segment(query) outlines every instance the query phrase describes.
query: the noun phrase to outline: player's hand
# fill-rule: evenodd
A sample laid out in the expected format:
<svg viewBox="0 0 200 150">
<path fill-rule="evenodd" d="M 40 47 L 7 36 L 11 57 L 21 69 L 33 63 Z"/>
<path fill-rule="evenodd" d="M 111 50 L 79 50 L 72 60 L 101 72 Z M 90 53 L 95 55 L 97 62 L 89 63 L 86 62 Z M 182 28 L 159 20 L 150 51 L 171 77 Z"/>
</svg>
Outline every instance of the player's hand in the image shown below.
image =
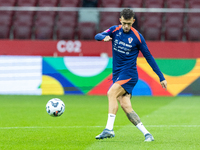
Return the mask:
<svg viewBox="0 0 200 150">
<path fill-rule="evenodd" d="M 110 36 L 107 36 L 103 39 L 105 42 L 112 41 L 112 38 Z"/>
<path fill-rule="evenodd" d="M 166 91 L 167 89 L 167 82 L 168 81 L 164 80 L 162 82 L 161 80 L 161 85 Z"/>
</svg>

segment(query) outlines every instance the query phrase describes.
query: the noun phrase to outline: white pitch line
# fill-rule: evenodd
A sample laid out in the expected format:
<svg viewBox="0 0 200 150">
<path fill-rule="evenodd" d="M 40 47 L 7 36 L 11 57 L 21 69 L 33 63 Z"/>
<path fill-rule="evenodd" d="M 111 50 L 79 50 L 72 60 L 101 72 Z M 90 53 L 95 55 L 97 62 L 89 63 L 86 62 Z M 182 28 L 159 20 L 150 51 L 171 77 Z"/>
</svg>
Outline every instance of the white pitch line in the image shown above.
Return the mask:
<svg viewBox="0 0 200 150">
<path fill-rule="evenodd" d="M 44 127 L 40 126 L 26 126 L 24 127 L 0 127 L 0 130 L 13 129 L 41 129 L 56 128 L 103 128 L 106 126 L 48 126 Z M 193 128 L 200 127 L 200 125 L 145 125 L 145 127 L 161 128 L 172 128 L 176 127 L 174 128 L 178 127 L 191 128 Z M 114 126 L 117 127 L 125 127 L 123 126 Z M 133 125 L 131 126 L 127 126 L 130 127 L 134 127 Z"/>
</svg>

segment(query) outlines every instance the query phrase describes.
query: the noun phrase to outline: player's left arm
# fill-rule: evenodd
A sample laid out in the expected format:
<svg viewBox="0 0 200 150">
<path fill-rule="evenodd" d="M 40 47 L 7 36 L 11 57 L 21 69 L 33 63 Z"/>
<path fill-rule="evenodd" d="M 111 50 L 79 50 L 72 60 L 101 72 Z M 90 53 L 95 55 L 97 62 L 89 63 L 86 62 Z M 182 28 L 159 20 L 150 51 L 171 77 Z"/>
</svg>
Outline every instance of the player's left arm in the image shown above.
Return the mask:
<svg viewBox="0 0 200 150">
<path fill-rule="evenodd" d="M 144 39 L 142 35 L 140 33 L 141 42 L 139 44 L 139 48 L 143 55 L 147 61 L 148 63 L 156 74 L 157 74 L 160 79 L 161 86 L 165 89 L 167 89 L 167 82 L 163 74 L 159 68 L 159 67 L 156 62 L 149 50 Z"/>
</svg>

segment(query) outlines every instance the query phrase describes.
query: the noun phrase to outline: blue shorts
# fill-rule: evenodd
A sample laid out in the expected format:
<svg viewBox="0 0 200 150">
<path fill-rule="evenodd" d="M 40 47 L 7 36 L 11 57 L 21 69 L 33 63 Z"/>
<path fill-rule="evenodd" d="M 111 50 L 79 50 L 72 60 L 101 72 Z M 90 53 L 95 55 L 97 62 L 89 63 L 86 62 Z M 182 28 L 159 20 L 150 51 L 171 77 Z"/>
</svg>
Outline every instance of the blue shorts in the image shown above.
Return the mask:
<svg viewBox="0 0 200 150">
<path fill-rule="evenodd" d="M 113 83 L 117 83 L 121 85 L 125 90 L 128 94 L 132 94 L 132 91 L 138 80 L 138 76 L 132 76 L 124 74 L 121 74 L 116 78 L 113 77 Z"/>
</svg>

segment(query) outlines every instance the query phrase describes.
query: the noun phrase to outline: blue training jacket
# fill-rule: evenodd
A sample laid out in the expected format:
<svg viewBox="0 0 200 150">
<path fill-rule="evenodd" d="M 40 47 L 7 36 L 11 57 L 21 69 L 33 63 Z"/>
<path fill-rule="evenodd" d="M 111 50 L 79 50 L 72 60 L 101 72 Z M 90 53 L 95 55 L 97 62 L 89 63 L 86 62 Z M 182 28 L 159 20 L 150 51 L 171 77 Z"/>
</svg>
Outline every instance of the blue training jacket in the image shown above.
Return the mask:
<svg viewBox="0 0 200 150">
<path fill-rule="evenodd" d="M 157 64 L 154 59 L 149 50 L 143 37 L 137 30 L 132 27 L 131 26 L 131 30 L 127 33 L 123 32 L 122 26 L 120 25 L 116 25 L 111 27 L 107 30 L 101 33 L 98 33 L 95 37 L 96 40 L 101 41 L 107 36 L 110 36 L 112 39 L 112 43 L 113 63 L 113 78 L 117 78 L 121 72 L 122 73 L 123 73 L 134 76 L 137 78 L 137 72 L 136 63 L 138 55 L 140 50 L 155 73 L 159 76 L 160 80 L 161 81 L 165 80 L 165 79 Z"/>
</svg>

